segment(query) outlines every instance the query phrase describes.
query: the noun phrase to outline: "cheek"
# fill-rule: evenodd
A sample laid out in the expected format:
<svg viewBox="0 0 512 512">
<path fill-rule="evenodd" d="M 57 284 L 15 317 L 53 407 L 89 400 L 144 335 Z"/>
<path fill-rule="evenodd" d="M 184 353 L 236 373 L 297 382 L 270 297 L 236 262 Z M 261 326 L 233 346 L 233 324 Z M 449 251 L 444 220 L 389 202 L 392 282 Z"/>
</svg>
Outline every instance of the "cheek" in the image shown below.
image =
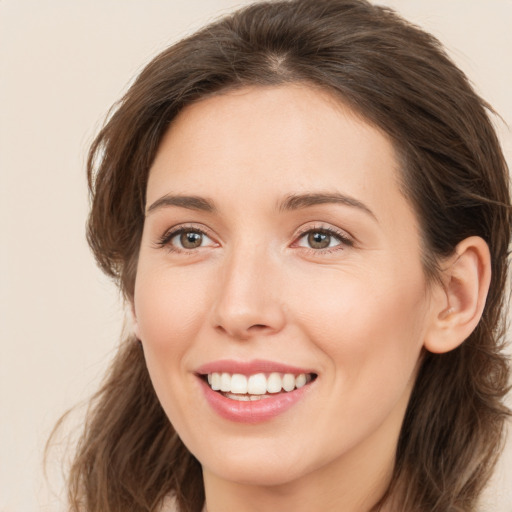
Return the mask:
<svg viewBox="0 0 512 512">
<path fill-rule="evenodd" d="M 187 355 L 204 324 L 208 301 L 208 289 L 210 285 L 207 275 L 200 275 L 197 268 L 193 271 L 195 276 L 189 271 L 192 267 L 178 270 L 148 262 L 141 258 L 136 281 L 134 303 L 140 337 L 143 344 L 146 363 L 153 386 L 161 404 L 177 430 L 186 431 L 190 426 L 183 425 L 183 409 L 188 407 L 188 397 L 170 390 L 182 389 L 185 380 L 191 378 L 187 366 Z"/>
<path fill-rule="evenodd" d="M 148 349 L 160 352 L 178 352 L 181 348 L 186 347 L 190 340 L 197 332 L 203 323 L 208 300 L 209 277 L 207 273 L 201 273 L 195 268 L 193 277 L 187 269 L 170 271 L 169 268 L 153 266 L 149 269 L 142 263 L 139 267 L 135 289 L 135 309 L 141 340 Z"/>
<path fill-rule="evenodd" d="M 423 342 L 426 325 L 426 313 L 428 304 L 423 275 L 421 269 L 408 272 L 402 267 L 401 272 L 392 272 L 392 266 L 388 272 L 359 272 L 357 279 L 346 273 L 327 276 L 322 280 L 317 280 L 309 293 L 292 293 L 298 305 L 295 309 L 302 311 L 299 321 L 320 350 L 328 356 L 336 377 L 361 386 L 384 385 L 394 382 L 400 383 L 407 382 L 415 368 Z"/>
<path fill-rule="evenodd" d="M 340 280 L 327 279 L 316 293 L 308 294 L 308 308 L 303 308 L 302 329 L 325 357 L 323 377 L 324 386 L 328 391 L 322 407 L 330 413 L 317 417 L 318 429 L 331 435 L 333 440 L 332 451 L 340 442 L 343 449 L 379 430 L 379 425 L 388 425 L 382 432 L 388 432 L 389 438 L 383 442 L 389 445 L 400 427 L 414 382 L 421 350 L 425 323 L 425 298 L 422 275 L 415 280 L 411 274 L 410 281 L 372 278 L 367 280 L 351 279 L 346 275 Z M 305 301 L 305 293 L 300 300 Z"/>
</svg>

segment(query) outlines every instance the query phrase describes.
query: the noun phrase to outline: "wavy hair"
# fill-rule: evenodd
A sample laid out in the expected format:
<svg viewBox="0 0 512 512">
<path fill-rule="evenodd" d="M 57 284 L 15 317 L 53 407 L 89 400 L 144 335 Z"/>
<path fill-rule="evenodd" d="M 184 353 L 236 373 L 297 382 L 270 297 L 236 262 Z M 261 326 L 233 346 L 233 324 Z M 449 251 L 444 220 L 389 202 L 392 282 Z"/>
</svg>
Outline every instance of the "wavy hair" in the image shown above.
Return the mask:
<svg viewBox="0 0 512 512">
<path fill-rule="evenodd" d="M 478 498 L 491 473 L 500 452 L 508 410 L 504 404 L 510 371 L 503 350 L 505 330 L 505 295 L 511 227 L 511 211 L 508 170 L 489 116 L 491 109 L 473 90 L 464 74 L 454 65 L 435 38 L 397 16 L 393 11 L 362 0 L 293 0 L 256 3 L 225 17 L 165 50 L 148 64 L 112 112 L 91 147 L 88 162 L 88 177 L 92 204 L 88 224 L 87 238 L 102 271 L 114 278 L 128 301 L 133 299 L 138 252 L 144 221 L 145 193 L 149 170 L 163 135 L 178 112 L 200 98 L 249 85 L 264 86 L 302 82 L 330 91 L 367 121 L 388 134 L 401 161 L 401 189 L 416 212 L 421 228 L 425 274 L 433 280 L 438 276 L 438 261 L 452 253 L 459 242 L 472 235 L 483 237 L 491 250 L 492 279 L 483 317 L 471 336 L 458 348 L 446 354 L 425 353 L 400 433 L 392 482 L 374 511 L 392 498 L 396 512 L 474 512 Z M 158 510 L 166 496 L 175 496 L 180 512 L 200 512 L 204 502 L 201 466 L 180 440 L 163 411 L 152 388 L 142 351 L 134 338 L 129 336 L 120 348 L 100 390 L 93 398 L 70 472 L 69 497 L 72 512 L 138 512 Z"/>
</svg>

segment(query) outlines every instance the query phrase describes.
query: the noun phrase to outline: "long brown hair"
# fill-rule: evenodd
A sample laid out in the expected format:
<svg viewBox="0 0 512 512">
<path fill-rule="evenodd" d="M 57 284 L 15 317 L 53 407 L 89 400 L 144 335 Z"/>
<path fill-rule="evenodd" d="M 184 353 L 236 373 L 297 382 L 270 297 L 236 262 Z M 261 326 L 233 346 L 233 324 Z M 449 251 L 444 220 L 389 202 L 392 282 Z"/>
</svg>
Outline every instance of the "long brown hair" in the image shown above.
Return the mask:
<svg viewBox="0 0 512 512">
<path fill-rule="evenodd" d="M 457 349 L 445 354 L 425 353 L 402 428 L 391 485 L 376 509 L 392 495 L 396 512 L 472 512 L 500 452 L 504 422 L 509 412 L 503 402 L 508 383 L 508 365 L 502 352 L 505 330 L 504 307 L 511 225 L 511 213 L 508 170 L 489 116 L 490 107 L 474 92 L 463 73 L 451 62 L 436 39 L 398 17 L 393 11 L 361 0 L 295 0 L 257 3 L 217 22 L 165 50 L 146 67 L 114 110 L 90 149 L 88 175 L 92 204 L 88 227 L 88 240 L 100 267 L 117 282 L 129 302 L 133 299 L 137 259 L 144 219 L 145 193 L 149 169 L 165 130 L 180 110 L 205 96 L 248 85 L 266 86 L 291 82 L 311 83 L 335 94 L 370 123 L 385 131 L 392 139 L 401 162 L 401 186 L 420 220 L 426 276 L 436 279 L 440 258 L 453 253 L 456 244 L 468 236 L 481 236 L 489 246 L 492 257 L 492 281 L 483 316 L 474 333 Z M 133 337 L 127 337 L 113 362 L 102 388 L 93 399 L 70 474 L 69 494 L 72 511 L 132 512 L 155 511 L 167 495 L 175 495 L 181 511 L 199 511 L 204 503 L 201 467 L 180 440 L 163 411 L 152 388 L 141 349 Z"/>
</svg>

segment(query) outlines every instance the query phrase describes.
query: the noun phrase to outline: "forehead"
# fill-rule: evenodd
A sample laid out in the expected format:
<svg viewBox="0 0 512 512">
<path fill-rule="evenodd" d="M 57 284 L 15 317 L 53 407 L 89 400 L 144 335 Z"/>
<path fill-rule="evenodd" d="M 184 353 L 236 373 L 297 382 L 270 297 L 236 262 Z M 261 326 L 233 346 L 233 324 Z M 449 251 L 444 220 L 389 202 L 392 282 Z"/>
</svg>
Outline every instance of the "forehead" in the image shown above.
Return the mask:
<svg viewBox="0 0 512 512">
<path fill-rule="evenodd" d="M 255 203 L 259 206 L 266 202 L 273 205 L 278 195 L 330 191 L 352 196 L 366 203 L 391 222 L 410 209 L 399 188 L 399 169 L 394 147 L 387 135 L 364 120 L 337 98 L 325 91 L 299 84 L 271 87 L 249 87 L 209 97 L 185 108 L 175 119 L 163 139 L 151 169 L 147 192 L 147 205 L 167 193 L 200 195 L 247 210 Z"/>
</svg>

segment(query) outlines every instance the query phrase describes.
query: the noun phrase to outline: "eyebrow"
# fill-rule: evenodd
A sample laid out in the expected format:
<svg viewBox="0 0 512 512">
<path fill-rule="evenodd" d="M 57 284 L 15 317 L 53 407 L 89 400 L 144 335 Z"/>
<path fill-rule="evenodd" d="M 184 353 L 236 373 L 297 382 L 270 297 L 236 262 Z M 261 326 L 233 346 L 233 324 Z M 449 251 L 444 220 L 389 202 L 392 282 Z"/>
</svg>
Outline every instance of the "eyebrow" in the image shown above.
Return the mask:
<svg viewBox="0 0 512 512">
<path fill-rule="evenodd" d="M 167 194 L 153 202 L 146 211 L 146 215 L 155 210 L 163 207 L 174 206 L 193 210 L 209 212 L 215 212 L 216 209 L 212 201 L 198 196 L 172 195 Z"/>
<path fill-rule="evenodd" d="M 302 209 L 318 205 L 327 204 L 340 204 L 359 209 L 378 221 L 377 218 L 370 208 L 360 201 L 352 197 L 338 193 L 330 193 L 316 193 L 294 194 L 288 196 L 278 204 L 278 211 L 290 211 Z M 166 194 L 152 203 L 146 211 L 146 215 L 153 211 L 164 207 L 173 206 L 199 211 L 203 211 L 211 213 L 218 211 L 212 201 L 201 196 L 175 195 Z"/>
<path fill-rule="evenodd" d="M 307 193 L 305 194 L 294 194 L 286 197 L 278 206 L 279 211 L 287 211 L 301 209 L 324 204 L 340 204 L 356 208 L 364 212 L 369 215 L 378 222 L 378 220 L 376 216 L 369 207 L 360 201 L 352 197 L 338 193 Z"/>
</svg>

